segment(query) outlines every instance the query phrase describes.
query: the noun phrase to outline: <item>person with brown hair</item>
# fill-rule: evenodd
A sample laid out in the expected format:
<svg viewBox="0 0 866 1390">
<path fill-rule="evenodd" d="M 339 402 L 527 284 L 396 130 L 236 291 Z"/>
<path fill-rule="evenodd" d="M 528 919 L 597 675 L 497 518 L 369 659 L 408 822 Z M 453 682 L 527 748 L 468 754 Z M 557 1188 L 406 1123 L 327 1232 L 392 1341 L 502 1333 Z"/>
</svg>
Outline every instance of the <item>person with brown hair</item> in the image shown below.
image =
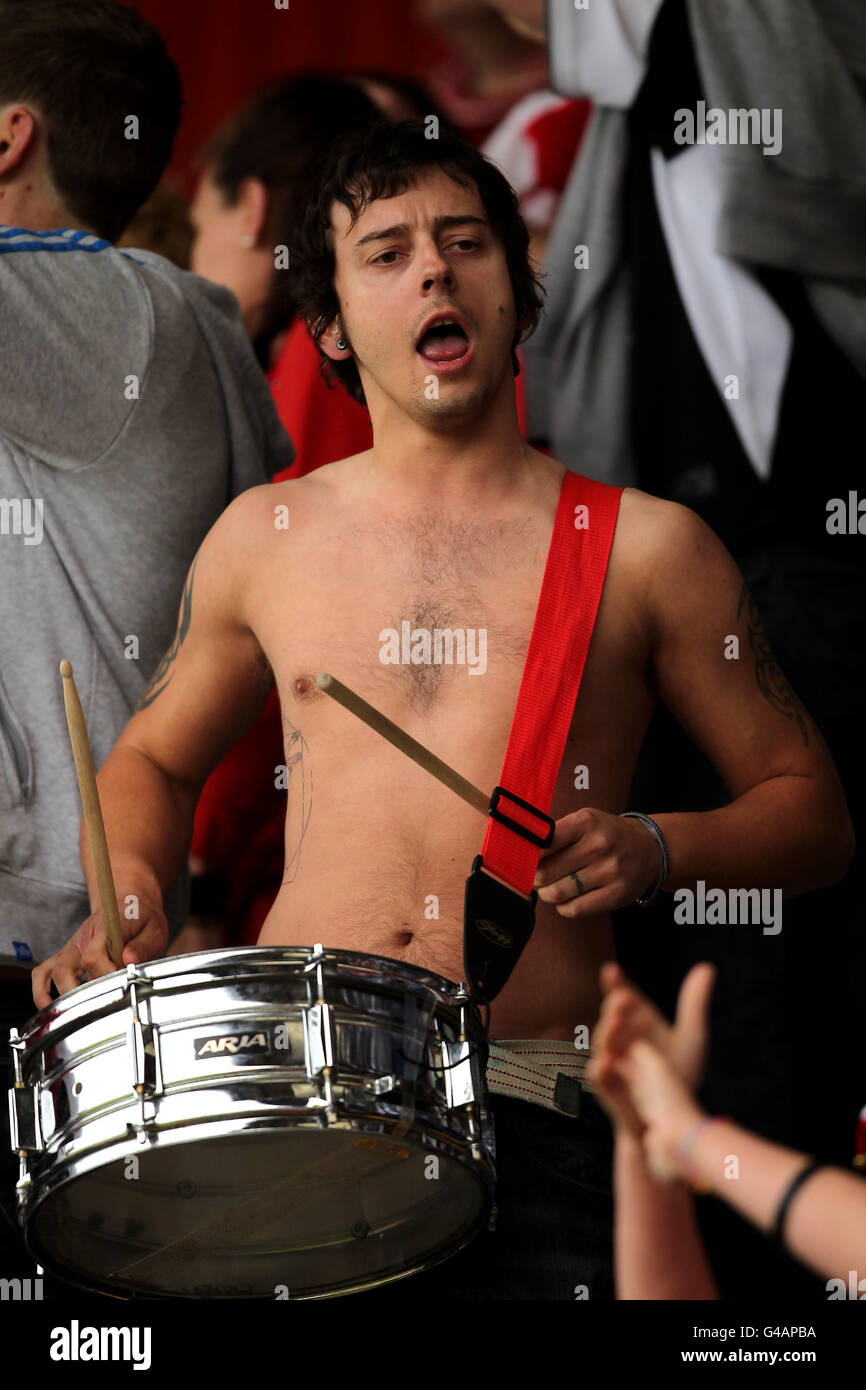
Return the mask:
<svg viewBox="0 0 866 1390">
<path fill-rule="evenodd" d="M 453 981 L 463 978 L 464 879 L 482 838 L 478 812 L 323 695 L 315 676 L 329 670 L 478 787 L 493 787 L 502 760 L 566 469 L 528 446 L 518 430 L 514 389 L 515 349 L 536 321 L 542 303 L 515 194 L 494 165 L 456 136 L 428 140 L 420 122 L 382 123 L 361 130 L 334 149 L 309 200 L 293 244 L 292 294 L 330 368 L 373 418 L 373 449 L 237 500 L 204 541 L 187 580 L 178 634 L 161 670 L 98 776 L 117 891 L 139 898 L 138 921 L 122 920 L 124 965 L 161 955 L 167 935 L 161 896 L 185 862 L 198 791 L 215 762 L 252 721 L 275 683 L 283 705 L 290 784 L 283 885 L 260 935 L 261 945 L 321 944 L 413 963 Z M 606 498 L 618 511 L 600 604 L 550 808 L 556 831 L 537 874 L 538 916 L 534 933 L 490 1011 L 489 1038 L 507 1041 L 510 1067 L 487 1079 L 497 1139 L 498 1226 L 446 1264 L 381 1295 L 573 1299 L 576 1284 L 600 1300 L 611 1296 L 611 1130 L 597 1102 L 580 1084 L 588 1056 L 575 1046 L 577 1028 L 594 1024 L 601 1002 L 597 971 L 612 951 L 611 911 L 704 880 L 721 890 L 759 882 L 788 898 L 843 874 L 852 853 L 851 827 L 835 767 L 817 736 L 804 746 L 797 729 L 766 697 L 765 674 L 788 690 L 769 653 L 751 656 L 738 568 L 709 528 L 685 509 L 629 489 Z M 727 781 L 731 801 L 714 812 L 634 818 L 621 814 L 641 737 L 660 697 L 690 729 Z M 404 620 L 421 629 L 483 628 L 489 636 L 484 674 L 471 680 L 464 664 L 433 659 L 383 660 L 383 632 Z M 111 970 L 98 910 L 34 979 L 35 1000 Z M 545 1085 L 529 1091 L 519 1081 L 542 1041 Z M 736 634 L 744 659 L 725 660 L 724 633 Z M 590 786 L 575 782 L 575 756 L 590 771 Z"/>
</svg>

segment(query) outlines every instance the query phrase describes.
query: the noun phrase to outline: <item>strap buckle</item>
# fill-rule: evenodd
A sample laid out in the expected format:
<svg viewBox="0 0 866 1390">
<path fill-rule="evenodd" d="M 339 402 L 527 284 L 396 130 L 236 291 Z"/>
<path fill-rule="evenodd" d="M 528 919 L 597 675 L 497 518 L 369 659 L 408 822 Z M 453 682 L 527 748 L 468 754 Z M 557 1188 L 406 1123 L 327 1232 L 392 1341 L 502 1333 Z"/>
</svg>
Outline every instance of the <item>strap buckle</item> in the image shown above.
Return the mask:
<svg viewBox="0 0 866 1390">
<path fill-rule="evenodd" d="M 511 829 L 532 844 L 540 848 L 546 848 L 551 844 L 555 833 L 555 820 L 526 800 L 508 791 L 498 784 L 494 789 L 490 803 L 489 816 Z M 525 809 L 547 826 L 547 832 L 543 837 L 513 819 L 498 809 L 500 801 L 503 797 Z"/>
</svg>

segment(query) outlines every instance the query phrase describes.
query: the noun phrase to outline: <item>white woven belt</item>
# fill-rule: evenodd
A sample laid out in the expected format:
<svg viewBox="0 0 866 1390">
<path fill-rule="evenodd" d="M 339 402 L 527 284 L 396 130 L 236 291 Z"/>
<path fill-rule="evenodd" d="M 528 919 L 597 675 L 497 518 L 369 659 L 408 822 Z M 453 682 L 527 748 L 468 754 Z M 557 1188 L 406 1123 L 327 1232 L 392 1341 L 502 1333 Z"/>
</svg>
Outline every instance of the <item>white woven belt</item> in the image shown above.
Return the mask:
<svg viewBox="0 0 866 1390">
<path fill-rule="evenodd" d="M 490 1041 L 486 1078 L 489 1091 L 541 1105 L 558 1113 L 576 1117 L 580 1114 L 580 1091 L 593 1092 L 586 1078 L 586 1069 L 592 1055 L 591 1049 L 577 1049 L 565 1040 L 535 1039 L 498 1039 Z"/>
</svg>

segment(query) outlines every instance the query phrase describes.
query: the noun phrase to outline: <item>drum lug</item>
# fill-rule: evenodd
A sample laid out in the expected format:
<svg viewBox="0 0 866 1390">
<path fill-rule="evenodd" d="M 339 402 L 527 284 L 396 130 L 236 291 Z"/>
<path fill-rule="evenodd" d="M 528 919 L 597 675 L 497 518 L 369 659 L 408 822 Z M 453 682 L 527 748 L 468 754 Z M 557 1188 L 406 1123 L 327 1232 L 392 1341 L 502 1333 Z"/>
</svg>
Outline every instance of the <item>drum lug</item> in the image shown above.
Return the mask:
<svg viewBox="0 0 866 1390">
<path fill-rule="evenodd" d="M 129 1051 L 132 1063 L 132 1088 L 139 1100 L 139 1119 L 135 1127 L 140 1143 L 146 1143 L 149 1129 L 153 1126 L 153 1120 L 147 1117 L 145 1111 L 145 1100 L 161 1094 L 163 1087 L 158 1030 L 153 1024 L 149 1016 L 149 1001 L 146 995 L 139 998 L 138 984 L 142 982 L 142 977 L 138 975 L 135 966 L 127 966 L 129 999 L 132 1015 L 128 1037 Z"/>
<path fill-rule="evenodd" d="M 303 1009 L 303 1026 L 307 1069 L 310 1075 L 320 1078 L 320 1085 L 325 1121 L 328 1125 L 336 1121 L 337 1113 L 333 1100 L 332 1077 L 334 1062 L 333 1035 L 330 1009 L 325 996 L 324 964 L 325 954 L 321 943 L 316 943 L 305 967 L 305 973 L 315 973 L 315 1002 L 308 1003 Z"/>
<path fill-rule="evenodd" d="M 20 1156 L 26 1153 L 38 1153 L 43 1151 L 44 1147 L 39 1108 L 40 1101 L 38 1087 L 30 1087 L 17 1083 L 9 1092 L 10 1138 L 10 1148 Z"/>
<path fill-rule="evenodd" d="M 44 1140 L 41 1124 L 39 1087 L 26 1087 L 23 1078 L 22 1056 L 25 1048 L 25 1039 L 19 1035 L 17 1028 L 12 1027 L 9 1034 L 9 1044 L 12 1057 L 14 1086 L 9 1090 L 10 1146 L 23 1160 L 25 1153 L 38 1153 L 44 1150 Z"/>
<path fill-rule="evenodd" d="M 468 1040 L 449 1043 L 442 1041 L 443 1071 L 445 1082 L 448 1108 L 455 1108 L 472 1103 L 476 1100 L 472 1075 L 471 1060 L 473 1044 Z"/>
<path fill-rule="evenodd" d="M 310 1075 L 318 1075 L 331 1063 L 328 1054 L 330 1040 L 327 1013 L 327 1005 L 316 1003 L 305 1008 L 303 1014 L 304 1034 L 307 1066 Z"/>
</svg>

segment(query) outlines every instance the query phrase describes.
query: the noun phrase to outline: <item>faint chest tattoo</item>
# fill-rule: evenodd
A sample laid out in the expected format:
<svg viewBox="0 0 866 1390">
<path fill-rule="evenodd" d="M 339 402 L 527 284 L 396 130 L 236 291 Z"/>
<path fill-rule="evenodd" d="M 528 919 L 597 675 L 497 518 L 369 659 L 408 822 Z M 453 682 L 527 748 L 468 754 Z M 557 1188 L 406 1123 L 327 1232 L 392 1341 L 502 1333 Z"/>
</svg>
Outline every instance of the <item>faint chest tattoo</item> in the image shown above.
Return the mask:
<svg viewBox="0 0 866 1390">
<path fill-rule="evenodd" d="M 745 582 L 738 601 L 737 614 L 738 619 L 745 606 L 749 640 L 755 663 L 755 678 L 759 689 L 767 703 L 784 716 L 797 722 L 805 745 L 809 745 L 809 719 L 804 707 L 785 677 L 774 655 L 757 608 Z"/>
<path fill-rule="evenodd" d="M 310 753 L 309 747 L 301 732 L 284 717 L 285 778 L 287 799 L 286 812 L 284 884 L 293 882 L 298 872 L 302 848 L 311 816 L 313 787 Z"/>
</svg>

